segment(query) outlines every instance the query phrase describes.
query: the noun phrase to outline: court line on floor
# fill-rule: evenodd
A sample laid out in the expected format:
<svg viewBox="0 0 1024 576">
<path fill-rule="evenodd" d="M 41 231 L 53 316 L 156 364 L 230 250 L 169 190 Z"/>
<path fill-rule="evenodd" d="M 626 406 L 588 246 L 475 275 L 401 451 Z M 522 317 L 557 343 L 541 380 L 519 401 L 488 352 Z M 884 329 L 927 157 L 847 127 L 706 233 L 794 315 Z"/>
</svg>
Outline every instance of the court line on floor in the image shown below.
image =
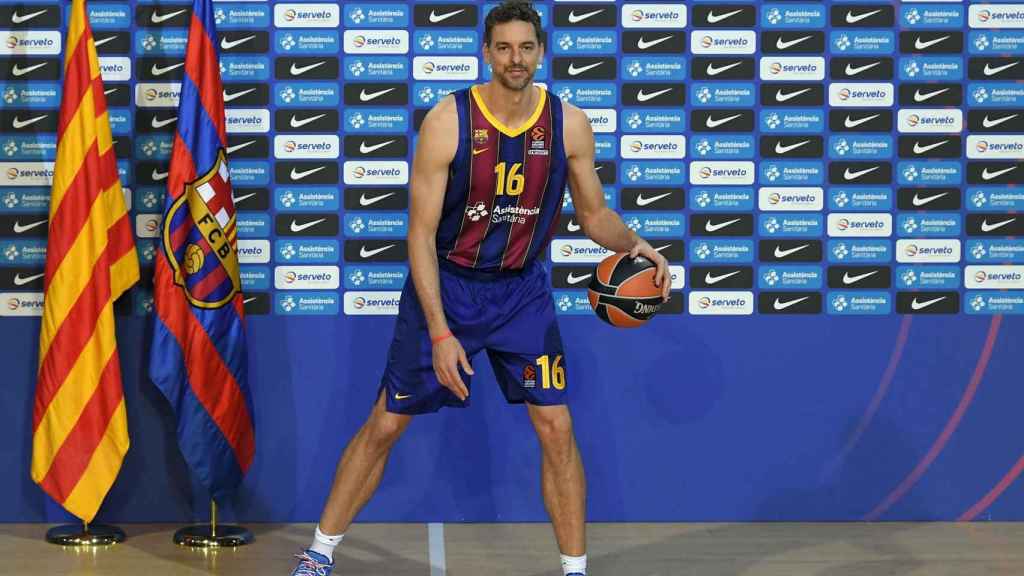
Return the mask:
<svg viewBox="0 0 1024 576">
<path fill-rule="evenodd" d="M 428 541 L 430 572 L 431 576 L 446 576 L 446 559 L 444 533 L 443 523 L 428 523 Z"/>
</svg>

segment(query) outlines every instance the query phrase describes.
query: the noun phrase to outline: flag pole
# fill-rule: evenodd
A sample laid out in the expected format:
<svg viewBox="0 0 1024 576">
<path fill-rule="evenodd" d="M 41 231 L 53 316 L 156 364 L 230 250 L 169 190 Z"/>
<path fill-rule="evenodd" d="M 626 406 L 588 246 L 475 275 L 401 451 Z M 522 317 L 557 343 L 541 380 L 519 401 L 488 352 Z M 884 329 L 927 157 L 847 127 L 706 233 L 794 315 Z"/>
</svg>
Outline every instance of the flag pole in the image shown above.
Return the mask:
<svg viewBox="0 0 1024 576">
<path fill-rule="evenodd" d="M 174 537 L 174 543 L 182 546 L 196 548 L 215 548 L 243 546 L 252 542 L 254 538 L 252 532 L 240 525 L 218 525 L 217 520 L 217 509 L 216 502 L 211 498 L 211 508 L 210 523 L 185 527 L 175 532 Z"/>
<path fill-rule="evenodd" d="M 87 522 L 83 522 L 82 525 L 72 524 L 57 526 L 47 531 L 46 540 L 51 543 L 60 545 L 81 547 L 90 546 L 107 546 L 122 542 L 125 538 L 125 532 L 116 526 L 97 524 L 91 525 Z"/>
</svg>

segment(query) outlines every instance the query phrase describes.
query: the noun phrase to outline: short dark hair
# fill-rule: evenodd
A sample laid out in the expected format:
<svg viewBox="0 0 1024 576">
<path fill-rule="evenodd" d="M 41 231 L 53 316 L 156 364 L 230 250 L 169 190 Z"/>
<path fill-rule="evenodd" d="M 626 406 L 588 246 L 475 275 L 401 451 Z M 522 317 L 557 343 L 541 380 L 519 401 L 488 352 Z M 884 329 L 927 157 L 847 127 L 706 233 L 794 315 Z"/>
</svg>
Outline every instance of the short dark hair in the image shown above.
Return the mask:
<svg viewBox="0 0 1024 576">
<path fill-rule="evenodd" d="M 489 12 L 485 19 L 484 44 L 490 46 L 492 30 L 495 25 L 517 20 L 532 24 L 539 44 L 545 44 L 540 18 L 530 1 L 526 0 L 507 0 Z"/>
</svg>

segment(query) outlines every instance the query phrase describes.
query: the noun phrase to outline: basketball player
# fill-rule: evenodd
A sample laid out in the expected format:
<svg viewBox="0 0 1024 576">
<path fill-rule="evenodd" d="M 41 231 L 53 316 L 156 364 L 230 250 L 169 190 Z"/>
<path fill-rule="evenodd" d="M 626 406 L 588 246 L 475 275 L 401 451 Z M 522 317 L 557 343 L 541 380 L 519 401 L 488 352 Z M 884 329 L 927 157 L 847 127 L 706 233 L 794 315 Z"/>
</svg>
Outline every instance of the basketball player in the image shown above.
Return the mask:
<svg viewBox="0 0 1024 576">
<path fill-rule="evenodd" d="M 376 403 L 368 419 L 344 451 L 311 547 L 302 553 L 293 576 L 327 576 L 333 567 L 333 551 L 379 484 L 388 454 L 414 415 L 469 405 L 471 359 L 485 349 L 508 403 L 525 403 L 542 448 L 542 492 L 562 557 L 563 574 L 585 576 L 586 569 L 584 520 L 586 483 L 566 401 L 565 361 L 546 269 L 536 258 L 545 250 L 557 224 L 567 179 L 570 186 L 578 221 L 590 239 L 612 251 L 641 255 L 657 264 L 657 283 L 667 301 L 670 283 L 665 258 L 625 226 L 617 214 L 606 206 L 594 165 L 595 143 L 589 122 L 584 113 L 532 83 L 545 49 L 539 16 L 528 2 L 512 0 L 499 5 L 486 17 L 483 54 L 493 73 L 492 81 L 449 95 L 427 114 L 422 125 L 412 171 L 408 244 L 412 282 L 405 283 L 394 336 Z"/>
</svg>

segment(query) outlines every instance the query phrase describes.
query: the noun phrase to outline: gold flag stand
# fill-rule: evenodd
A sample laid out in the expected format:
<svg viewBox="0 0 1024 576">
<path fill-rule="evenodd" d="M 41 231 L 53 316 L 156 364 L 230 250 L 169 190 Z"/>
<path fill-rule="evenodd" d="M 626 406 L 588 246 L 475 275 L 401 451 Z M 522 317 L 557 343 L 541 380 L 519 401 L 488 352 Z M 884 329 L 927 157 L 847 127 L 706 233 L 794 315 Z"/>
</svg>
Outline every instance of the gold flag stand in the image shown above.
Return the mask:
<svg viewBox="0 0 1024 576">
<path fill-rule="evenodd" d="M 47 531 L 46 540 L 51 543 L 60 545 L 81 547 L 90 546 L 105 546 L 122 542 L 125 538 L 125 532 L 116 526 L 104 525 L 91 525 L 87 522 L 80 525 L 73 524 L 57 526 Z"/>
<path fill-rule="evenodd" d="M 209 548 L 236 547 L 251 543 L 254 538 L 253 534 L 242 526 L 232 525 L 217 525 L 217 510 L 216 503 L 211 499 L 211 519 L 209 524 L 189 526 L 178 530 L 174 535 L 174 541 L 177 545 L 198 548 Z"/>
</svg>

